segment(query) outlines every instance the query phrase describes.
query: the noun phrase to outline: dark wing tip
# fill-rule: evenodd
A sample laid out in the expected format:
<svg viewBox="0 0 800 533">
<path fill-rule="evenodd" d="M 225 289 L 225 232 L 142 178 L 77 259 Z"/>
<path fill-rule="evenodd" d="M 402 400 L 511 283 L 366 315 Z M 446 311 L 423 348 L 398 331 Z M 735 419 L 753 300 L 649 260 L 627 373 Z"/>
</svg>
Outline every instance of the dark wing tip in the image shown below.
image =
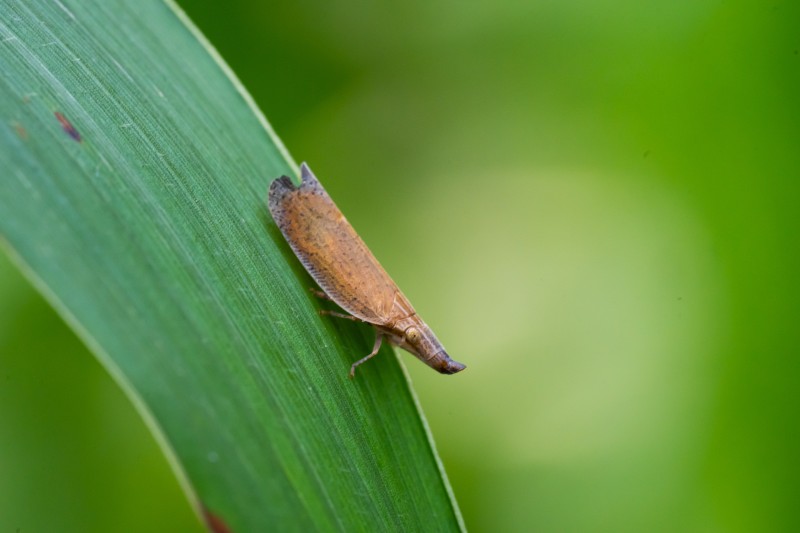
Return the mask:
<svg viewBox="0 0 800 533">
<path fill-rule="evenodd" d="M 301 173 L 301 179 L 304 183 L 310 180 L 315 179 L 313 173 L 306 162 L 302 162 L 300 167 Z"/>
<path fill-rule="evenodd" d="M 296 186 L 288 176 L 282 176 L 274 180 L 270 185 L 268 195 L 268 203 L 270 211 L 274 214 L 274 210 L 278 208 L 284 198 L 290 194 L 298 190 L 311 191 L 315 191 L 319 193 L 326 194 L 323 188 L 306 163 L 304 162 L 300 166 L 302 182 L 300 186 Z"/>
<path fill-rule="evenodd" d="M 273 181 L 270 185 L 268 193 L 268 202 L 271 210 L 274 205 L 275 205 L 287 194 L 297 189 L 296 188 L 288 176 L 281 176 Z"/>
<path fill-rule="evenodd" d="M 301 171 L 301 178 L 303 185 L 310 185 L 315 186 L 319 185 L 319 181 L 313 173 L 307 164 L 308 163 L 303 162 L 300 167 Z"/>
</svg>

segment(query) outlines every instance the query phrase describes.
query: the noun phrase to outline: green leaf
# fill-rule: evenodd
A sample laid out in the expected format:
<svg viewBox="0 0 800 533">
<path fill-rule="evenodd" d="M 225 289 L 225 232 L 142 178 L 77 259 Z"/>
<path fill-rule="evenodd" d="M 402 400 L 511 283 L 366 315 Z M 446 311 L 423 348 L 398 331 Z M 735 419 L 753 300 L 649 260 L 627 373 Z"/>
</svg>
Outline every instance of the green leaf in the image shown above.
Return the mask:
<svg viewBox="0 0 800 533">
<path fill-rule="evenodd" d="M 319 303 L 307 290 L 313 285 L 276 229 L 264 205 L 268 183 L 280 174 L 295 174 L 297 168 L 247 94 L 175 7 L 158 1 L 28 0 L 2 2 L 0 25 L 0 233 L 12 257 L 123 386 L 164 447 L 199 513 L 210 512 L 235 532 L 277 530 L 459 530 L 463 525 L 406 376 L 389 348 L 360 369 L 354 381 L 347 378 L 350 363 L 370 351 L 372 328 L 318 316 Z"/>
</svg>

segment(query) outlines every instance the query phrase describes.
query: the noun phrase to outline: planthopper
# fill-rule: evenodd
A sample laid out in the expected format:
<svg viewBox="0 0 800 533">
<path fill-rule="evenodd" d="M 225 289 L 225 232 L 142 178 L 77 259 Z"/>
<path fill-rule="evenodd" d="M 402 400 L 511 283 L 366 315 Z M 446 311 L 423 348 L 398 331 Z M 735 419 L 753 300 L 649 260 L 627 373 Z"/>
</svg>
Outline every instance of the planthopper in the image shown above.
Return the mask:
<svg viewBox="0 0 800 533">
<path fill-rule="evenodd" d="M 301 167 L 302 184 L 296 187 L 288 176 L 283 176 L 273 181 L 269 187 L 268 206 L 273 218 L 292 249 L 308 272 L 325 293 L 317 293 L 331 300 L 349 314 L 326 311 L 322 313 L 371 324 L 375 327 L 376 336 L 372 352 L 352 365 L 349 373 L 352 379 L 357 367 L 377 354 L 384 338 L 411 353 L 431 367 L 444 374 L 455 374 L 466 366 L 451 359 L 428 325 L 421 319 L 404 295 L 382 267 L 334 203 L 307 165 L 303 163 Z"/>
</svg>

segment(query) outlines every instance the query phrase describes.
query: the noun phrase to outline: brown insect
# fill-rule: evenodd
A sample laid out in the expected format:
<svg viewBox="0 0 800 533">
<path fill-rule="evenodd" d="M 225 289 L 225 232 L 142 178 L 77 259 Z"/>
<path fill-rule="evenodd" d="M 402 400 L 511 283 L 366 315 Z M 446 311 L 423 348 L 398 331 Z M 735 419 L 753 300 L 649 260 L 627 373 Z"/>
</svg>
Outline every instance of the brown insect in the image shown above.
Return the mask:
<svg viewBox="0 0 800 533">
<path fill-rule="evenodd" d="M 317 294 L 333 301 L 350 314 L 326 311 L 322 313 L 371 324 L 377 332 L 372 352 L 351 366 L 350 377 L 354 376 L 356 367 L 377 354 L 385 337 L 393 344 L 407 350 L 431 367 L 444 374 L 453 374 L 464 369 L 465 365 L 452 360 L 426 323 L 419 317 L 407 299 L 385 271 L 334 203 L 307 165 L 303 163 L 301 167 L 302 184 L 297 188 L 288 176 L 283 176 L 273 181 L 269 189 L 269 209 L 280 230 L 303 265 L 324 292 Z"/>
</svg>

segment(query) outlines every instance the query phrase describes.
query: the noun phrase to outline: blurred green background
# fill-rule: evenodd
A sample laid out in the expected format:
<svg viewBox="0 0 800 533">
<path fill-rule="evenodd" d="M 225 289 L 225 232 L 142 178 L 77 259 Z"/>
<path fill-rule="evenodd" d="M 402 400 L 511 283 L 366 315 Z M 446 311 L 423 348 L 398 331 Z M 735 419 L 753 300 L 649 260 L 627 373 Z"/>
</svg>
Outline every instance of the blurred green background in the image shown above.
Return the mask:
<svg viewBox="0 0 800 533">
<path fill-rule="evenodd" d="M 344 212 L 466 372 L 444 378 L 403 353 L 469 528 L 473 531 L 800 531 L 799 367 L 800 237 L 800 4 L 793 2 L 474 1 L 470 2 L 277 2 L 184 0 L 180 3 L 242 80 L 298 162 L 307 160 Z M 152 436 L 109 376 L 4 258 L 0 272 L 0 531 L 201 531 Z"/>
</svg>

